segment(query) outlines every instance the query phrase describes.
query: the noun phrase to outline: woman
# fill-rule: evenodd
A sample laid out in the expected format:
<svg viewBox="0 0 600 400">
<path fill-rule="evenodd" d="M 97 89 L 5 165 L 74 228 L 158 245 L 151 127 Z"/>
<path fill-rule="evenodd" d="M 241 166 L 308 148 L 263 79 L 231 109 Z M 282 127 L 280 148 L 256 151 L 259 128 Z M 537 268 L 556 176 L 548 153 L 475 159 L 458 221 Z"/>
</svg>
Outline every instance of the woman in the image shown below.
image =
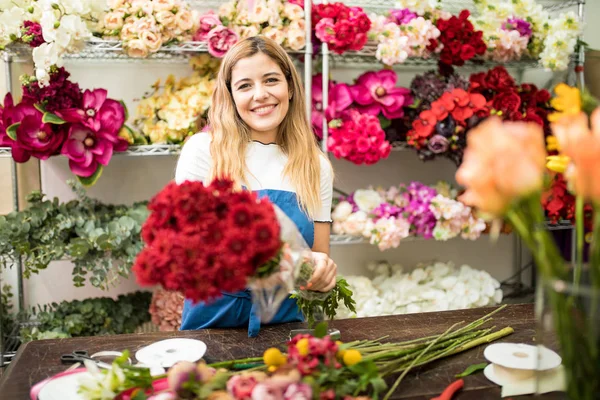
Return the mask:
<svg viewBox="0 0 600 400">
<path fill-rule="evenodd" d="M 190 138 L 183 148 L 176 170 L 176 183 L 188 180 L 200 180 L 206 183 L 217 177 L 231 177 L 242 186 L 255 192 L 261 197 L 266 196 L 292 219 L 311 248 L 316 267 L 309 286 L 311 290 L 324 292 L 334 288 L 336 281 L 337 266 L 329 257 L 330 213 L 332 197 L 333 172 L 330 164 L 317 145 L 305 112 L 302 82 L 287 53 L 272 40 L 258 36 L 242 40 L 230 49 L 222 61 L 209 114 L 210 134 L 200 133 Z M 211 304 L 193 304 L 186 299 L 183 312 L 181 329 L 223 328 L 249 326 L 249 337 L 256 337 L 260 328 L 260 322 L 253 309 L 250 291 L 223 293 L 223 297 Z M 287 298 L 271 323 L 302 321 L 303 317 L 294 300 Z"/>
</svg>

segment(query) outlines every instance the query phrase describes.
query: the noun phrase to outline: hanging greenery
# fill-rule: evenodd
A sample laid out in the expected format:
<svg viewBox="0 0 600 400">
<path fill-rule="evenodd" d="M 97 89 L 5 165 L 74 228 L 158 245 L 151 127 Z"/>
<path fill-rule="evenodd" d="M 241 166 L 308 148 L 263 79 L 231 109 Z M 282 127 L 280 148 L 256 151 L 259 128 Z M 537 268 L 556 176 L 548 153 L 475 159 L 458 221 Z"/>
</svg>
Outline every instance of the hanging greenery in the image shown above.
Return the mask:
<svg viewBox="0 0 600 400">
<path fill-rule="evenodd" d="M 62 203 L 56 198 L 48 201 L 40 191 L 33 191 L 27 198 L 30 207 L 22 211 L 13 212 L 5 216 L 0 216 L 0 265 L 7 267 L 16 263 L 20 256 L 23 263 L 23 275 L 27 278 L 45 268 L 53 261 L 68 260 L 73 262 L 73 282 L 76 287 L 83 287 L 87 275 L 92 286 L 104 289 L 118 282 L 120 277 L 128 277 L 135 258 L 143 246 L 140 236 L 141 226 L 148 216 L 147 203 L 136 203 L 131 206 L 123 205 L 106 205 L 88 197 L 80 184 L 69 180 L 69 184 L 77 196 L 76 200 Z"/>
</svg>

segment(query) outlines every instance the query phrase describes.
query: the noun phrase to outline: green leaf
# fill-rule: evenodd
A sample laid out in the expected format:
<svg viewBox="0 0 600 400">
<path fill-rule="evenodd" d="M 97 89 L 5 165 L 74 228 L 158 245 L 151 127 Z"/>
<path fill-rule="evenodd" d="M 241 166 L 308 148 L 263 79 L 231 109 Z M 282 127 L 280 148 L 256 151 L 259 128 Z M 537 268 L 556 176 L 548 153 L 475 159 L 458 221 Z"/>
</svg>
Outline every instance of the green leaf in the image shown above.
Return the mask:
<svg viewBox="0 0 600 400">
<path fill-rule="evenodd" d="M 81 184 L 85 187 L 90 187 L 94 185 L 101 176 L 103 171 L 103 166 L 99 165 L 96 171 L 89 177 L 85 177 L 77 176 L 77 178 Z"/>
<path fill-rule="evenodd" d="M 42 122 L 47 123 L 58 125 L 60 125 L 66 123 L 66 121 L 59 117 L 55 114 L 49 112 L 45 112 L 42 118 Z"/>
<path fill-rule="evenodd" d="M 6 130 L 7 136 L 9 136 L 11 139 L 16 141 L 17 139 L 17 130 L 20 125 L 20 122 L 19 122 L 9 126 Z"/>
<path fill-rule="evenodd" d="M 488 364 L 486 363 L 481 363 L 479 364 L 474 364 L 467 367 L 462 373 L 458 374 L 454 377 L 459 378 L 465 377 L 480 371 L 486 368 Z"/>
<path fill-rule="evenodd" d="M 123 100 L 120 100 L 119 103 L 123 106 L 125 114 L 125 120 L 126 122 L 129 118 L 128 108 Z"/>
<path fill-rule="evenodd" d="M 34 107 L 39 111 L 42 113 L 46 113 L 46 110 L 43 104 L 39 103 L 35 103 L 37 104 L 34 104 Z"/>
<path fill-rule="evenodd" d="M 100 249 L 106 251 L 106 250 L 110 250 L 112 248 L 112 244 L 110 240 L 110 236 L 106 234 L 102 234 L 96 239 L 96 243 Z"/>
<path fill-rule="evenodd" d="M 391 120 L 390 120 L 386 118 L 382 115 L 379 115 L 378 118 L 380 122 L 381 128 L 385 130 L 385 129 L 391 125 Z"/>
<path fill-rule="evenodd" d="M 324 321 L 324 322 L 319 323 L 315 328 L 314 331 L 315 332 L 314 335 L 316 338 L 322 338 L 326 336 L 328 331 L 328 323 Z"/>
</svg>

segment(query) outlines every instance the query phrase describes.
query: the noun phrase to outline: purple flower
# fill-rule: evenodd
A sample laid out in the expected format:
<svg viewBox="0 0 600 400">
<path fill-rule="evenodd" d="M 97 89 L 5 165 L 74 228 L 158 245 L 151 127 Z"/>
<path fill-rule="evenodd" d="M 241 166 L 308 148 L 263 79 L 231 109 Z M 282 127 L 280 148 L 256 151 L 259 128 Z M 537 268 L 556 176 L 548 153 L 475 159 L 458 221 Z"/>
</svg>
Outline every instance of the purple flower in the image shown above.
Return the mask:
<svg viewBox="0 0 600 400">
<path fill-rule="evenodd" d="M 404 205 L 402 213 L 404 218 L 411 224 L 411 234 L 419 236 L 428 239 L 433 237 L 433 230 L 437 222 L 436 217 L 430 209 L 431 201 L 437 194 L 437 190 L 418 182 L 411 182 L 408 186 L 403 188 L 402 197 L 404 197 Z"/>
<path fill-rule="evenodd" d="M 427 144 L 428 148 L 435 154 L 439 154 L 443 153 L 447 151 L 449 147 L 449 140 L 445 137 L 441 135 L 437 134 L 430 138 Z"/>
<path fill-rule="evenodd" d="M 359 77 L 356 84 L 351 87 L 351 92 L 355 102 L 361 105 L 357 108 L 363 113 L 378 116 L 381 112 L 388 119 L 402 118 L 404 114 L 403 107 L 408 106 L 413 102 L 410 90 L 402 87 L 396 87 L 397 77 L 396 73 L 391 70 L 382 70 L 377 72 L 373 71 L 368 71 Z"/>
<path fill-rule="evenodd" d="M 507 30 L 517 30 L 521 36 L 531 37 L 533 32 L 532 33 L 532 28 L 530 23 L 522 19 L 514 18 L 510 18 L 503 24 L 502 29 Z"/>
<path fill-rule="evenodd" d="M 373 214 L 374 214 L 379 218 L 386 218 L 395 217 L 397 218 L 401 216 L 403 208 L 387 203 L 382 203 L 373 210 Z"/>
<path fill-rule="evenodd" d="M 399 25 L 408 23 L 414 19 L 417 18 L 417 14 L 412 12 L 408 9 L 394 9 L 390 11 L 390 20 L 395 23 Z"/>
</svg>

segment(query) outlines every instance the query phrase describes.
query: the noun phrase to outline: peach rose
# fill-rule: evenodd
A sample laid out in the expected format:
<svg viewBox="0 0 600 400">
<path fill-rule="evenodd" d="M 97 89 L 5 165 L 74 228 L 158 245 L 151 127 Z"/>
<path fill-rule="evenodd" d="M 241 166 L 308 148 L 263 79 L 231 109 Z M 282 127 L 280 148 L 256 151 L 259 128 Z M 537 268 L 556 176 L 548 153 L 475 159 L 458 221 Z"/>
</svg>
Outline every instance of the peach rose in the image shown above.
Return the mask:
<svg viewBox="0 0 600 400">
<path fill-rule="evenodd" d="M 134 58 L 144 58 L 148 56 L 149 50 L 141 39 L 133 39 L 126 43 L 125 45 L 128 56 Z"/>
<path fill-rule="evenodd" d="M 276 28 L 270 27 L 266 27 L 268 28 L 263 29 L 261 33 L 264 36 L 275 41 L 277 44 L 281 45 L 284 41 L 286 38 L 285 33 L 281 30 Z"/>
<path fill-rule="evenodd" d="M 299 6 L 295 4 L 287 3 L 284 6 L 283 14 L 284 16 L 292 21 L 300 20 L 304 18 L 304 10 Z"/>
<path fill-rule="evenodd" d="M 298 51 L 305 47 L 306 41 L 306 34 L 304 30 L 296 29 L 289 29 L 287 32 L 287 44 L 289 48 L 293 50 Z"/>
<path fill-rule="evenodd" d="M 156 34 L 150 31 L 144 31 L 140 33 L 140 38 L 148 50 L 148 51 L 152 53 L 157 52 L 160 48 L 162 44 L 162 40 L 161 39 L 160 34 Z"/>
<path fill-rule="evenodd" d="M 467 142 L 467 147 L 462 164 L 456 174 L 456 179 L 459 184 L 465 187 L 466 191 L 460 198 L 465 204 L 476 207 L 481 211 L 495 217 L 499 217 L 504 213 L 511 202 L 520 197 L 526 196 L 542 188 L 545 169 L 545 159 L 546 155 L 543 130 L 539 125 L 533 123 L 513 122 L 503 122 L 497 117 L 491 117 L 469 132 Z"/>
<path fill-rule="evenodd" d="M 122 12 L 114 12 L 110 12 L 104 15 L 104 28 L 107 30 L 118 30 L 122 28 L 124 24 L 124 15 Z"/>
<path fill-rule="evenodd" d="M 175 6 L 175 0 L 153 0 L 154 6 L 155 11 L 171 11 Z"/>
<path fill-rule="evenodd" d="M 126 41 L 130 40 L 137 39 L 138 36 L 136 28 L 134 24 L 132 23 L 125 23 L 121 29 L 120 36 L 121 40 Z"/>
<path fill-rule="evenodd" d="M 164 27 L 168 28 L 169 30 L 174 24 L 175 26 L 175 14 L 169 11 L 160 11 L 155 14 L 155 18 L 158 23 Z"/>
<path fill-rule="evenodd" d="M 192 18 L 192 12 L 188 10 L 184 9 L 183 9 L 178 11 L 178 12 L 175 16 L 175 21 L 177 25 L 183 32 L 191 30 L 194 26 L 194 21 Z"/>
<path fill-rule="evenodd" d="M 135 23 L 135 28 L 138 33 L 148 30 L 149 31 L 156 32 L 157 30 L 155 19 L 151 17 L 145 17 L 138 19 Z"/>
<path fill-rule="evenodd" d="M 114 10 L 118 8 L 123 6 L 125 2 L 125 0 L 108 0 L 107 3 L 108 8 L 112 10 Z"/>
</svg>

